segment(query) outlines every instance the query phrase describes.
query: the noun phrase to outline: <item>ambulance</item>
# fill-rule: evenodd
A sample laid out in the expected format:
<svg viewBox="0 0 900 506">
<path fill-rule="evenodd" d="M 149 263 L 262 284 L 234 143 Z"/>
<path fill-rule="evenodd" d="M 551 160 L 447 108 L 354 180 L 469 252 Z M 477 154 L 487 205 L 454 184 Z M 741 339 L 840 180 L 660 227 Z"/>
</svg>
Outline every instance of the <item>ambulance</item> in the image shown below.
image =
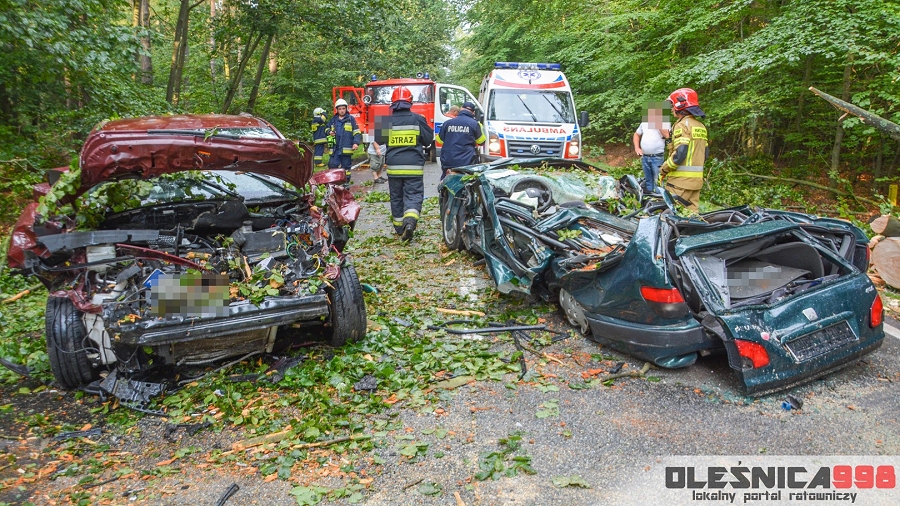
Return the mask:
<svg viewBox="0 0 900 506">
<path fill-rule="evenodd" d="M 348 102 L 348 112 L 355 117 L 363 133 L 363 141 L 368 144 L 374 140 L 375 117 L 391 115 L 390 107 L 392 92 L 399 86 L 405 86 L 410 90 L 414 98 L 412 111 L 425 117 L 438 135 L 443 123 L 452 117 L 446 115 L 452 106 L 461 107 L 463 103 L 469 101 L 477 106 L 478 102 L 472 93 L 464 87 L 435 82 L 429 78 L 428 73 L 420 73 L 414 78 L 403 78 L 379 80 L 375 77 L 362 88 L 356 87 L 333 87 L 333 101 L 342 98 Z M 440 156 L 441 144 L 436 144 L 436 148 L 431 151 L 432 162 Z"/>
<path fill-rule="evenodd" d="M 484 129 L 488 139 L 481 150 L 486 159 L 555 157 L 569 159 L 582 159 L 581 129 L 589 124 L 587 111 L 582 111 L 580 119 L 576 113 L 571 88 L 559 64 L 545 63 L 497 62 L 493 71 L 483 79 L 479 97 L 484 115 Z"/>
</svg>

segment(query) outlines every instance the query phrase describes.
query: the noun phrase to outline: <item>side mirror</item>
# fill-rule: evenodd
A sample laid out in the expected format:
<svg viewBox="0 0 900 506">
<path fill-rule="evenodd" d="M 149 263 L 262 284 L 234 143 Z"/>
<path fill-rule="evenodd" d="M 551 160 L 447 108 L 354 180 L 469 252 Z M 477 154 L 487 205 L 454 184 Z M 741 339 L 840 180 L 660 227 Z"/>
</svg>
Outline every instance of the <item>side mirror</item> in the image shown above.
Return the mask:
<svg viewBox="0 0 900 506">
<path fill-rule="evenodd" d="M 475 113 L 475 117 L 476 119 L 479 123 L 483 123 L 484 121 L 484 112 L 480 109 L 476 109 Z"/>
<path fill-rule="evenodd" d="M 587 111 L 581 111 L 579 121 L 578 123 L 580 127 L 584 128 L 588 126 L 589 126 L 590 121 L 589 120 L 589 116 Z"/>
</svg>

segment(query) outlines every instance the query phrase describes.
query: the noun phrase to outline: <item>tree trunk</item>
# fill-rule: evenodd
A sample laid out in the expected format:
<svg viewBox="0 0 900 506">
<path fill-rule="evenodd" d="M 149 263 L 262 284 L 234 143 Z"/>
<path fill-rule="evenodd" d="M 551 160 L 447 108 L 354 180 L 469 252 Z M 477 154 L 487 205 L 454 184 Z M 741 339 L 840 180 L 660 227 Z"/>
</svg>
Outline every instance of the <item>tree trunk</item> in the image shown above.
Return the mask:
<svg viewBox="0 0 900 506">
<path fill-rule="evenodd" d="M 180 90 L 176 90 L 180 85 L 180 71 L 179 64 L 184 62 L 182 58 L 184 52 L 183 44 L 186 38 L 183 34 L 187 33 L 189 17 L 189 6 L 190 0 L 181 0 L 179 13 L 174 35 L 173 45 L 172 60 L 166 92 L 166 100 L 171 104 L 175 104 L 176 96 Z"/>
<path fill-rule="evenodd" d="M 844 130 L 840 121 L 839 121 L 836 128 L 835 139 L 832 151 L 831 164 L 831 169 L 836 172 L 840 169 L 840 156 L 842 140 L 844 135 Z M 850 80 L 852 72 L 852 68 L 853 54 L 848 55 L 848 62 L 844 69 L 842 92 L 842 100 L 849 101 L 850 89 Z"/>
<path fill-rule="evenodd" d="M 243 73 L 250 58 L 263 35 L 264 34 L 260 34 L 254 38 L 251 33 L 246 44 L 237 69 L 233 72 L 233 76 L 230 83 L 222 109 L 222 114 L 227 114 L 237 93 Z"/>
<path fill-rule="evenodd" d="M 900 220 L 891 215 L 883 215 L 871 221 L 870 226 L 875 233 L 889 237 L 900 237 Z"/>
<path fill-rule="evenodd" d="M 253 113 L 258 93 L 261 80 L 268 58 L 272 42 L 275 35 L 273 31 L 268 37 L 260 56 L 257 71 L 254 80 L 249 99 L 248 98 L 247 112 Z"/>
<path fill-rule="evenodd" d="M 887 237 L 876 244 L 872 251 L 872 264 L 878 272 L 879 276 L 890 286 L 896 288 L 900 288 L 900 238 L 894 237 Z"/>
<path fill-rule="evenodd" d="M 214 34 L 214 22 L 216 15 L 216 0 L 209 0 L 210 8 L 210 34 L 209 41 L 211 54 L 215 52 L 216 44 Z M 215 58 L 210 57 L 210 73 L 212 81 L 215 82 L 216 70 L 216 65 Z"/>
<path fill-rule="evenodd" d="M 139 61 L 141 72 L 141 80 L 142 84 L 149 85 L 153 85 L 153 75 L 151 53 L 151 40 L 149 31 L 150 25 L 150 17 L 149 0 L 139 0 L 140 4 L 139 22 L 141 29 L 140 41 L 143 50 L 140 56 Z"/>
</svg>

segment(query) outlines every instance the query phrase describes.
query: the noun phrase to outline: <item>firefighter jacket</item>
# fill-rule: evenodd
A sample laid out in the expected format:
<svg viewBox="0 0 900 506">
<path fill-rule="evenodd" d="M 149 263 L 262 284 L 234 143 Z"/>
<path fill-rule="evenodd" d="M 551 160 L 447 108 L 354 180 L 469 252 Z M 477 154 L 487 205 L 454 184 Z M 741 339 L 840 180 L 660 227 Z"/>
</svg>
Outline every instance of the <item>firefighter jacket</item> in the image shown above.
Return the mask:
<svg viewBox="0 0 900 506">
<path fill-rule="evenodd" d="M 327 119 L 324 114 L 317 116 L 313 116 L 310 122 L 313 140 L 314 144 L 325 144 L 327 139 L 327 131 L 326 127 Z"/>
<path fill-rule="evenodd" d="M 701 189 L 703 185 L 703 168 L 707 153 L 707 145 L 708 136 L 706 127 L 695 116 L 687 115 L 678 120 L 673 127 L 672 134 L 672 145 L 670 155 L 662 166 L 660 172 L 669 184 L 682 189 L 697 190 Z"/>
<path fill-rule="evenodd" d="M 435 137 L 433 131 L 427 120 L 421 115 L 414 113 L 409 109 L 396 109 L 391 115 L 382 117 L 382 127 L 376 129 L 375 141 L 387 147 L 385 158 L 386 172 L 389 177 L 422 177 L 424 173 L 424 166 L 426 159 L 424 149 L 430 147 Z"/>
<path fill-rule="evenodd" d="M 338 155 L 353 155 L 353 144 L 361 144 L 361 132 L 354 117 L 347 113 L 342 119 L 336 114 L 329 120 L 326 126 L 326 130 L 334 130 L 335 141 L 333 154 Z"/>
<path fill-rule="evenodd" d="M 486 139 L 481 126 L 474 117 L 473 113 L 466 109 L 461 109 L 458 116 L 443 123 L 440 134 L 436 136 L 437 141 L 443 143 L 440 156 L 442 168 L 446 169 L 459 167 L 472 164 L 477 152 L 477 145 L 483 143 Z"/>
</svg>

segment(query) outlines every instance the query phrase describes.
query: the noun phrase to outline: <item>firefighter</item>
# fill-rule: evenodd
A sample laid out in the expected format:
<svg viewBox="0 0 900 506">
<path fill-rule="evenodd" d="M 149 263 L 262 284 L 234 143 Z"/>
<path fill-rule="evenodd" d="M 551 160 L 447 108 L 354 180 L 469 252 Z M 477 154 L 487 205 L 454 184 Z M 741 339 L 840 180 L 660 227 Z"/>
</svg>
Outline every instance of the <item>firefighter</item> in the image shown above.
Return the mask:
<svg viewBox="0 0 900 506">
<path fill-rule="evenodd" d="M 472 164 L 477 159 L 477 146 L 486 140 L 480 124 L 474 117 L 475 105 L 467 100 L 463 105 L 456 117 L 443 123 L 440 134 L 436 136 L 437 141 L 443 143 L 440 156 L 443 180 L 449 170 L 455 168 Z"/>
<path fill-rule="evenodd" d="M 412 239 L 420 214 L 424 197 L 424 166 L 426 159 L 425 150 L 432 146 L 434 135 L 431 126 L 424 117 L 411 111 L 413 96 L 407 87 L 400 86 L 393 91 L 391 108 L 392 115 L 376 118 L 375 141 L 386 148 L 385 162 L 389 188 L 392 223 L 396 233 L 406 242 Z"/>
<path fill-rule="evenodd" d="M 327 165 L 330 169 L 343 168 L 346 172 L 346 183 L 350 181 L 351 158 L 361 142 L 361 132 L 354 117 L 348 114 L 348 103 L 343 99 L 338 99 L 335 103 L 336 114 L 328 121 L 326 128 L 329 136 L 333 136 L 334 140 L 333 150 Z"/>
<path fill-rule="evenodd" d="M 311 121 L 310 121 L 314 146 L 314 162 L 316 167 L 324 167 L 323 158 L 327 140 L 327 131 L 326 127 L 327 119 L 325 115 L 325 109 L 318 107 L 314 109 Z"/>
<path fill-rule="evenodd" d="M 700 107 L 696 91 L 688 87 L 673 91 L 667 99 L 677 120 L 672 129 L 672 143 L 670 155 L 661 168 L 660 180 L 666 179 L 666 190 L 690 202 L 689 210 L 697 211 L 703 182 L 704 163 L 708 154 L 708 134 L 705 125 L 697 118 L 704 118 L 705 114 Z"/>
</svg>

